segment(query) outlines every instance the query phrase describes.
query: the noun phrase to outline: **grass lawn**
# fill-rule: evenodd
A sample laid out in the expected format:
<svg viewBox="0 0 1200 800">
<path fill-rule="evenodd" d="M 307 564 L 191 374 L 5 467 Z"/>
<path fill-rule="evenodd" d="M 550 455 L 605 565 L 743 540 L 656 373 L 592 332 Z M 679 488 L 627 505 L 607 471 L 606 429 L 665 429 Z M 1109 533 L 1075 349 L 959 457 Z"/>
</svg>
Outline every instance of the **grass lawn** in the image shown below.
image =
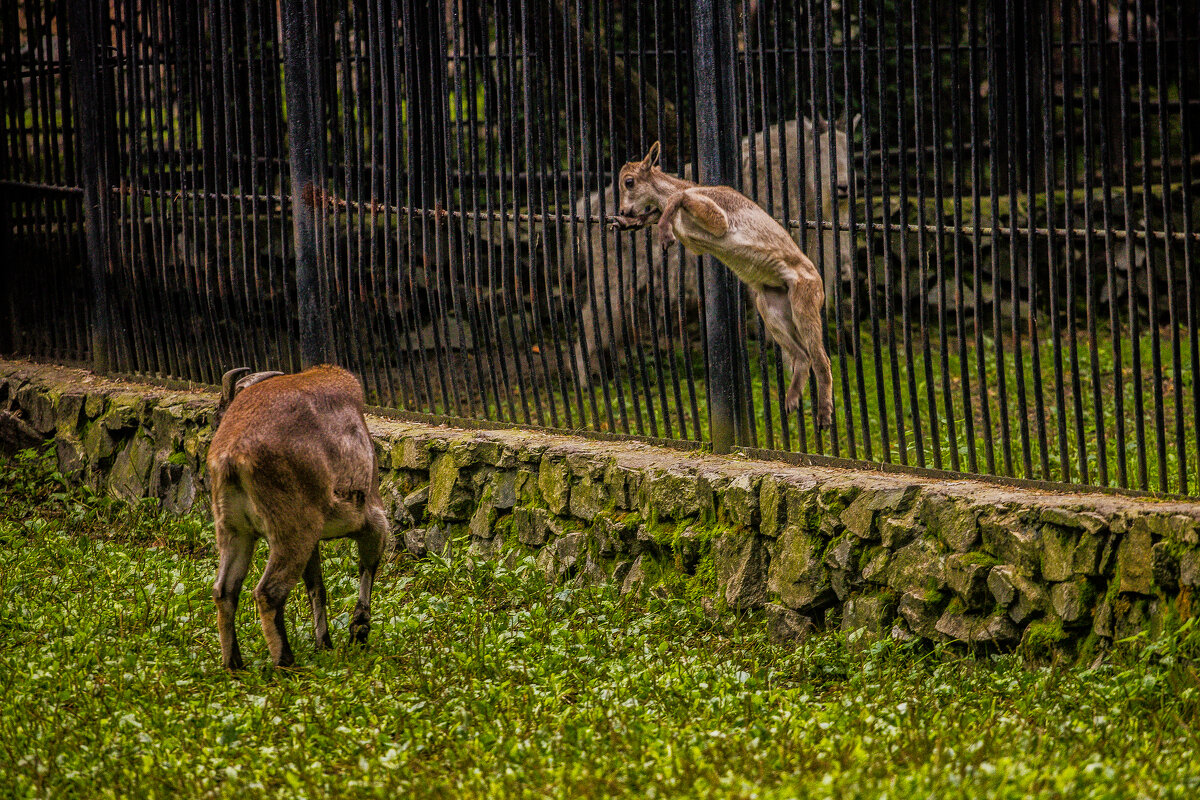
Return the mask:
<svg viewBox="0 0 1200 800">
<path fill-rule="evenodd" d="M 859 641 L 836 633 L 818 634 L 796 649 L 770 644 L 759 618 L 714 622 L 681 600 L 621 598 L 611 591 L 548 586 L 527 557 L 505 566 L 464 557 L 386 562 L 375 587 L 373 640 L 365 650 L 343 646 L 354 589 L 353 546 L 334 542 L 324 552 L 336 650 L 315 655 L 306 603 L 297 591 L 287 613 L 299 664 L 293 671 L 272 670 L 247 596 L 238 617 L 249 670 L 235 677 L 221 670 L 210 585 L 215 567 L 211 525 L 198 517 L 174 519 L 120 505 L 69 486 L 34 457 L 0 464 L 0 791 L 4 797 L 790 797 L 1194 797 L 1200 789 L 1200 636 L 1190 624 L 1166 639 L 1128 641 L 1106 665 L 1029 667 L 1017 655 L 973 658 L 949 649 Z"/>
<path fill-rule="evenodd" d="M 1183 335 L 1176 344 L 1169 329 L 1141 330 L 1137 342 L 1142 381 L 1140 394 L 1135 383 L 1133 342 L 1125 331 L 1115 338 L 1101 326 L 1093 343 L 1086 330 L 1075 331 L 1075 370 L 1067 332 L 1060 331 L 1061 346 L 1057 355 L 1050 327 L 1038 331 L 1036 355 L 1025 330 L 1018 362 L 1007 320 L 1000 358 L 990 326 L 979 349 L 971 327 L 960 349 L 958 337 L 949 334 L 944 352 L 938 335 L 931 335 L 927 358 L 920 333 L 910 333 L 911 362 L 898 324 L 891 344 L 883 321 L 878 348 L 863 323 L 856 346 L 841 353 L 829 343 L 833 375 L 836 437 L 814 431 L 812 391 L 805 395 L 806 429 L 803 444 L 796 413 L 789 414 L 785 433 L 776 370 L 777 348 L 768 349 L 764 364 L 756 341 L 749 344 L 751 399 L 758 447 L 999 475 L 1200 495 L 1200 437 L 1190 341 Z M 575 427 L 674 438 L 709 438 L 704 362 L 698 344 L 690 347 L 695 388 L 695 408 L 686 384 L 685 357 L 676 339 L 676 353 L 658 352 L 644 342 L 645 375 L 637 358 L 623 366 L 619 381 L 610 382 L 606 398 L 601 379 L 593 379 L 592 397 L 583 394 L 584 422 L 578 421 L 578 394 L 543 388 L 543 405 L 553 403 L 560 412 L 570 404 Z M 491 401 L 486 417 L 521 422 L 505 401 L 501 408 Z M 1153 351 L 1157 337 L 1163 378 L 1156 382 Z M 1162 415 L 1156 409 L 1155 389 L 1162 386 Z M 1137 433 L 1139 401 L 1144 436 L 1139 444 Z M 1064 386 L 1060 405 L 1056 388 L 1059 368 Z M 781 388 L 786 388 L 791 372 L 783 367 Z M 520 402 L 514 388 L 511 401 L 519 413 Z M 682 386 L 677 397 L 672 383 L 676 376 Z M 593 396 L 598 414 L 591 412 Z"/>
</svg>

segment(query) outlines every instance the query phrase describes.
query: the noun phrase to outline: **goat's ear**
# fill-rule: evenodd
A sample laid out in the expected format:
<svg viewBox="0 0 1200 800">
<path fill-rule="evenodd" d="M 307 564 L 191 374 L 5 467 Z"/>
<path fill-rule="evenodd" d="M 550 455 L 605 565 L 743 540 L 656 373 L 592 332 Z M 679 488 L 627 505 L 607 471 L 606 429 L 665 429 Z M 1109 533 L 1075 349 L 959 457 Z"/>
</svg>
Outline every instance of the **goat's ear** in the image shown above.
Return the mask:
<svg viewBox="0 0 1200 800">
<path fill-rule="evenodd" d="M 642 162 L 642 168 L 647 170 L 658 165 L 661 153 L 660 141 L 654 141 Z"/>
<path fill-rule="evenodd" d="M 854 116 L 851 121 L 850 132 L 852 133 L 857 130 L 862 120 L 862 114 L 860 113 Z"/>
<path fill-rule="evenodd" d="M 285 374 L 278 371 L 264 371 L 254 373 L 241 378 L 236 383 L 234 392 L 234 396 L 250 386 L 272 377 Z"/>
<path fill-rule="evenodd" d="M 238 384 L 240 380 L 251 373 L 250 369 L 246 367 L 240 367 L 227 371 L 222 378 L 222 383 L 221 406 L 226 406 L 231 402 L 239 389 Z"/>
</svg>

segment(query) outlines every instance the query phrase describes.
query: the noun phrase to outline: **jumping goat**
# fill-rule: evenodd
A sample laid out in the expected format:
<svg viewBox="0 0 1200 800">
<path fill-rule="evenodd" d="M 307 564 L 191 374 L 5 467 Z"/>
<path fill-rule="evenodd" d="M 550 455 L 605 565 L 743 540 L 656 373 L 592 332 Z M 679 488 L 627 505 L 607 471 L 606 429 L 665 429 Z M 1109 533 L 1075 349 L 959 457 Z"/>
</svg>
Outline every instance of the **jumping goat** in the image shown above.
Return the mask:
<svg viewBox="0 0 1200 800">
<path fill-rule="evenodd" d="M 832 380 L 830 362 L 824 348 L 821 315 L 825 294 L 821 273 L 778 222 L 737 190 L 722 186 L 704 186 L 669 175 L 658 167 L 659 145 L 656 141 L 642 161 L 627 163 L 620 171 L 620 213 L 612 223 L 622 229 L 638 228 L 656 222 L 663 249 L 678 239 L 692 254 L 711 254 L 727 266 L 749 288 L 770 335 L 790 357 L 793 373 L 784 404 L 789 411 L 799 407 L 803 385 L 811 368 L 817 381 L 817 427 L 828 428 L 832 421 Z"/>
</svg>

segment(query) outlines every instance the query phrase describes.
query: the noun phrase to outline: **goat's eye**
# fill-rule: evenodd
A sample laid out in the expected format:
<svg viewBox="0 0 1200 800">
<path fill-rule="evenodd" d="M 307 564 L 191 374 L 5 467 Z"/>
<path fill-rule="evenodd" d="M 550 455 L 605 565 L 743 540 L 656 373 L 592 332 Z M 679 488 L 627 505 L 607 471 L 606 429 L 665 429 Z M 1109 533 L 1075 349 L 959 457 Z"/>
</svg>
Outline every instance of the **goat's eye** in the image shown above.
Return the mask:
<svg viewBox="0 0 1200 800">
<path fill-rule="evenodd" d="M 625 187 L 631 189 L 634 185 L 634 179 L 631 177 L 627 177 L 624 182 Z"/>
</svg>

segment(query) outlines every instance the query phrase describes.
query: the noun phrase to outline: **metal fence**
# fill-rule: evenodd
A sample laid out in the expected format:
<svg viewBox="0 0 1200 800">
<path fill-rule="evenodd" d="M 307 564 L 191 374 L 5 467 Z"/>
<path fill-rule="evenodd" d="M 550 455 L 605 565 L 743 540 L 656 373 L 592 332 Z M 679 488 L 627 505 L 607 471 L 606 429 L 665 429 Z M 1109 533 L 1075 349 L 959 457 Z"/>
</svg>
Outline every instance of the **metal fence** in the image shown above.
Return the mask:
<svg viewBox="0 0 1200 800">
<path fill-rule="evenodd" d="M 1081 484 L 1200 494 L 1200 399 L 1197 303 L 1200 299 L 1200 3 L 1155 1 L 735 0 L 204 0 L 19 0 L 0 11 L 5 157 L 0 167 L 0 280 L 11 325 L 0 325 L 0 351 L 92 364 L 105 371 L 210 382 L 232 365 L 294 370 L 311 361 L 336 360 L 359 373 L 374 404 L 433 415 L 690 441 Z M 789 370 L 735 278 L 718 263 L 660 250 L 652 234 L 611 231 L 613 174 L 661 140 L 666 170 L 740 188 L 786 225 L 826 278 L 826 343 L 835 375 L 835 426 L 816 431 L 811 391 L 798 415 L 780 404 Z"/>
</svg>

